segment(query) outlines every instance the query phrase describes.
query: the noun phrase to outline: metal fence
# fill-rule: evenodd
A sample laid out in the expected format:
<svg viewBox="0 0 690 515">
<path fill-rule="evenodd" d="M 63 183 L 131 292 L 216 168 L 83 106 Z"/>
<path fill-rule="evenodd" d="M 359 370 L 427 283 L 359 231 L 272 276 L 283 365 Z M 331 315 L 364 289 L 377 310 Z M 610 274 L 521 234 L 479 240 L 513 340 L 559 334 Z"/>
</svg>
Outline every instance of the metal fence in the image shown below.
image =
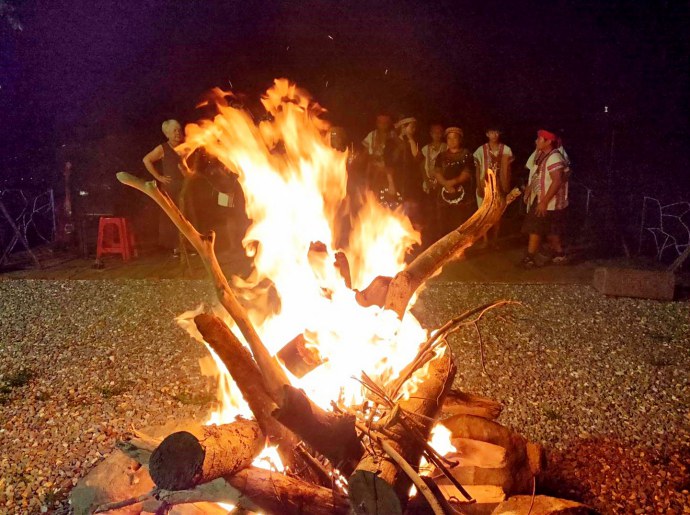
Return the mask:
<svg viewBox="0 0 690 515">
<path fill-rule="evenodd" d="M 35 246 L 52 242 L 54 238 L 56 229 L 55 205 L 53 189 L 33 191 L 27 189 L 9 188 L 0 190 L 0 266 L 6 264 L 11 254 L 21 246 L 28 251 Z"/>
</svg>

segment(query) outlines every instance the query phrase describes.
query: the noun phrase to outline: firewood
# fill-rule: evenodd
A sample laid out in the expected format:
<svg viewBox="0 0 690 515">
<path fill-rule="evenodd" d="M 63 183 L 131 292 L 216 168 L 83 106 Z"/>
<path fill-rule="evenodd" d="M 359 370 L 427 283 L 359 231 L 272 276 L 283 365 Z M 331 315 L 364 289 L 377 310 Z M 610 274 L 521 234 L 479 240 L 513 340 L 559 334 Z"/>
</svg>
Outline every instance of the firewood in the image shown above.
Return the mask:
<svg viewBox="0 0 690 515">
<path fill-rule="evenodd" d="M 357 290 L 355 298 L 359 305 L 363 307 L 369 307 L 375 305 L 380 307 L 384 306 L 388 289 L 392 280 L 392 278 L 384 276 L 377 276 L 364 290 L 358 291 Z"/>
<path fill-rule="evenodd" d="M 303 391 L 287 385 L 283 397 L 284 401 L 282 406 L 272 414 L 276 419 L 290 429 L 315 450 L 324 456 L 345 475 L 350 474 L 362 455 L 363 449 L 355 430 L 354 417 L 347 414 L 340 414 L 325 410 L 313 403 Z"/>
<path fill-rule="evenodd" d="M 411 480 L 390 457 L 367 447 L 364 456 L 349 480 L 349 495 L 352 508 L 356 513 L 367 514 L 386 514 L 403 513 L 407 504 Z M 425 441 L 429 438 L 430 432 L 452 383 L 456 370 L 449 351 L 446 347 L 444 354 L 430 362 L 427 373 L 410 398 L 399 402 L 399 409 L 406 414 L 406 420 Z M 386 429 L 387 443 L 408 463 L 417 470 L 424 448 L 399 420 Z"/>
<path fill-rule="evenodd" d="M 264 378 L 264 382 L 269 393 L 276 402 L 280 404 L 283 385 L 290 385 L 289 379 L 276 359 L 269 353 L 252 324 L 245 310 L 234 294 L 218 262 L 214 251 L 215 233 L 211 232 L 205 236 L 199 233 L 183 215 L 170 197 L 159 189 L 155 181 L 147 182 L 130 174 L 123 172 L 118 172 L 117 179 L 122 183 L 143 192 L 155 201 L 169 217 L 179 230 L 184 235 L 197 251 L 213 281 L 218 299 L 233 319 L 244 336 L 259 367 Z"/>
<path fill-rule="evenodd" d="M 508 495 L 530 492 L 533 478 L 545 468 L 545 458 L 543 449 L 540 445 L 527 441 L 524 437 L 497 423 L 483 418 L 469 415 L 458 415 L 441 421 L 451 432 L 453 436 L 452 442 L 460 444 L 458 451 L 470 452 L 470 456 L 473 461 L 467 462 L 461 461 L 461 466 L 451 470 L 456 478 L 463 484 L 490 484 L 501 486 Z M 505 450 L 505 458 L 499 463 L 495 463 L 495 446 Z M 480 448 L 484 456 L 477 452 Z"/>
<path fill-rule="evenodd" d="M 308 373 L 323 363 L 324 361 L 317 349 L 312 346 L 307 346 L 306 339 L 302 333 L 294 338 L 278 351 L 277 356 L 286 368 L 296 377 L 300 378 Z"/>
<path fill-rule="evenodd" d="M 351 279 L 351 272 L 350 268 L 349 261 L 346 254 L 342 251 L 338 251 L 335 255 L 335 261 L 334 265 L 335 267 L 343 278 L 347 288 L 352 288 Z"/>
<path fill-rule="evenodd" d="M 418 256 L 402 271 L 395 276 L 387 289 L 384 307 L 392 310 L 402 317 L 412 296 L 418 288 L 438 270 L 451 261 L 459 258 L 463 252 L 484 235 L 499 220 L 508 204 L 520 196 L 520 191 L 516 188 L 505 197 L 498 192 L 495 173 L 489 169 L 487 173 L 487 184 L 485 190 L 485 198 L 480 208 L 462 225 L 433 244 Z"/>
<path fill-rule="evenodd" d="M 149 461 L 150 476 L 159 489 L 178 490 L 192 487 L 199 484 L 208 482 L 225 475 L 230 475 L 250 465 L 264 447 L 265 439 L 257 422 L 240 419 L 232 423 L 218 426 L 203 426 L 195 434 L 185 431 L 176 432 L 165 438 L 152 454 Z"/>
<path fill-rule="evenodd" d="M 210 345 L 227 368 L 249 406 L 262 431 L 274 444 L 278 445 L 278 451 L 284 465 L 294 471 L 298 469 L 295 448 L 300 440 L 272 416 L 272 412 L 277 406 L 265 388 L 262 374 L 250 353 L 222 320 L 211 314 L 199 314 L 194 319 L 196 326 L 206 342 Z"/>
<path fill-rule="evenodd" d="M 174 505 L 201 502 L 219 502 L 230 503 L 248 511 L 290 515 L 344 515 L 348 513 L 349 505 L 345 496 L 331 490 L 279 473 L 253 467 L 248 467 L 231 476 L 198 486 L 193 489 L 178 491 L 160 491 L 157 496 L 159 500 L 170 505 Z"/>
<path fill-rule="evenodd" d="M 463 466 L 474 466 L 488 468 L 497 468 L 506 465 L 506 450 L 504 447 L 490 443 L 466 438 L 451 438 L 451 444 L 456 448 L 456 452 L 450 453 L 446 456 L 447 459 L 458 462 Z"/>
<path fill-rule="evenodd" d="M 443 405 L 441 417 L 447 417 L 461 414 L 478 416 L 490 420 L 495 420 L 501 413 L 503 406 L 498 402 L 488 398 L 468 393 L 453 388 L 449 393 Z"/>
</svg>

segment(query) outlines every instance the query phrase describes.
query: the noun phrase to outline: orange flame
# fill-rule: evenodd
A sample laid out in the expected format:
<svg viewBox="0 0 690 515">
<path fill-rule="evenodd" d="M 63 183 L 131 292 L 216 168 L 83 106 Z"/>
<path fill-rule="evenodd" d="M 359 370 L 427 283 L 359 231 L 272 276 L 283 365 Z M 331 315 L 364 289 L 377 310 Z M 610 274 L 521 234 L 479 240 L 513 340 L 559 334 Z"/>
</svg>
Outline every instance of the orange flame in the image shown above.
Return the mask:
<svg viewBox="0 0 690 515">
<path fill-rule="evenodd" d="M 247 215 L 253 222 L 243 241 L 245 248 L 254 253 L 254 270 L 248 281 L 234 280 L 237 293 L 249 301 L 248 314 L 265 344 L 274 353 L 298 334 L 309 334 L 309 344 L 316 346 L 325 363 L 300 379 L 290 378 L 321 406 L 328 407 L 331 401 L 354 403 L 364 400 L 362 386 L 351 378 L 359 377 L 362 371 L 383 383 L 410 362 L 427 333 L 409 312 L 401 322 L 395 314 L 376 307 L 364 308 L 355 301 L 355 292 L 347 287 L 341 275 L 333 265 L 336 248 L 336 231 L 340 226 L 347 185 L 346 154 L 330 148 L 326 134 L 327 124 L 318 117 L 323 111 L 308 95 L 286 80 L 276 80 L 261 101 L 274 120 L 256 125 L 248 113 L 228 105 L 225 92 L 215 91 L 218 114 L 214 119 L 187 126 L 184 153 L 189 154 L 201 146 L 238 175 L 246 198 Z M 352 228 L 346 253 L 350 261 L 354 287 L 364 287 L 377 275 L 393 276 L 404 267 L 405 254 L 414 243 L 419 242 L 419 235 L 405 216 L 380 205 L 373 196 L 367 196 L 359 213 L 351 213 Z M 311 242 L 322 242 L 326 253 L 319 259 L 308 259 Z M 267 281 L 280 299 L 278 307 L 261 289 Z"/>
</svg>

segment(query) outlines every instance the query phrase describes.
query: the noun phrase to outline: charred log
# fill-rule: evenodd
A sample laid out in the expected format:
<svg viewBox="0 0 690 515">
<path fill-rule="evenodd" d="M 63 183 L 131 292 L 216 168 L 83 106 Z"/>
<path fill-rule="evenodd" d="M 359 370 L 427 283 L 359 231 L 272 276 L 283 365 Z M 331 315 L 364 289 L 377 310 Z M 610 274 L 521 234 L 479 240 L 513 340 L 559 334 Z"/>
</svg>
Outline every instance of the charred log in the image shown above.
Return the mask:
<svg viewBox="0 0 690 515">
<path fill-rule="evenodd" d="M 150 476 L 159 489 L 180 490 L 211 481 L 222 476 L 233 474 L 249 466 L 264 446 L 265 439 L 257 422 L 240 419 L 230 424 L 202 427 L 195 434 L 185 431 L 176 432 L 166 437 L 151 455 L 149 463 Z"/>
<path fill-rule="evenodd" d="M 159 500 L 169 505 L 173 505 L 202 502 L 222 502 L 233 503 L 239 508 L 250 511 L 291 515 L 345 515 L 350 511 L 346 497 L 334 491 L 279 473 L 253 467 L 249 467 L 231 476 L 187 490 L 177 491 L 162 491 L 157 496 Z"/>
<path fill-rule="evenodd" d="M 286 385 L 283 397 L 283 405 L 273 413 L 275 418 L 304 440 L 310 446 L 325 457 L 344 474 L 349 474 L 362 456 L 363 450 L 355 430 L 354 417 L 346 414 L 339 414 L 324 410 L 312 402 L 303 391 Z"/>
</svg>

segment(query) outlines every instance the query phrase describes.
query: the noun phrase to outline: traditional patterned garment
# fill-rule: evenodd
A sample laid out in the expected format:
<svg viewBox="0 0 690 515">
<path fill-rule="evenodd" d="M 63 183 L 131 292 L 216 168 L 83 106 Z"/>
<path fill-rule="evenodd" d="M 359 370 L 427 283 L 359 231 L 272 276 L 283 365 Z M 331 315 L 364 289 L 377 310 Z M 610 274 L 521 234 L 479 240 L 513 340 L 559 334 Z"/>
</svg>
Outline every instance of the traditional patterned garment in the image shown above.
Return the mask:
<svg viewBox="0 0 690 515">
<path fill-rule="evenodd" d="M 365 147 L 368 154 L 373 157 L 375 161 L 383 163 L 383 156 L 387 140 L 395 136 L 393 131 L 392 131 L 384 135 L 379 134 L 375 129 L 366 136 L 362 142 L 363 146 Z"/>
<path fill-rule="evenodd" d="M 491 169 L 498 175 L 500 171 L 501 164 L 504 156 L 507 156 L 509 164 L 514 159 L 512 151 L 507 145 L 500 143 L 497 151 L 492 151 L 488 142 L 475 150 L 473 155 L 475 162 L 475 166 L 479 173 L 478 186 L 484 182 L 486 177 L 486 170 Z M 478 206 L 481 206 L 484 197 L 479 195 L 479 189 L 478 187 L 476 197 Z M 509 185 L 504 186 L 509 187 Z"/>
<path fill-rule="evenodd" d="M 530 197 L 527 204 L 529 210 L 535 201 L 539 202 L 543 196 L 550 188 L 552 181 L 551 173 L 560 171 L 565 174 L 569 168 L 566 160 L 558 149 L 554 149 L 546 154 L 535 151 L 528 160 L 526 166 L 530 171 L 529 179 L 530 193 Z M 549 202 L 547 206 L 548 211 L 560 210 L 568 207 L 568 182 L 564 176 L 564 180 L 561 186 L 554 196 Z"/>
<path fill-rule="evenodd" d="M 428 144 L 423 147 L 421 151 L 424 158 L 424 169 L 428 180 L 433 180 L 434 176 L 434 171 L 436 159 L 440 153 L 444 152 L 447 148 L 445 143 L 441 142 L 436 150 L 432 145 L 433 144 Z"/>
</svg>

